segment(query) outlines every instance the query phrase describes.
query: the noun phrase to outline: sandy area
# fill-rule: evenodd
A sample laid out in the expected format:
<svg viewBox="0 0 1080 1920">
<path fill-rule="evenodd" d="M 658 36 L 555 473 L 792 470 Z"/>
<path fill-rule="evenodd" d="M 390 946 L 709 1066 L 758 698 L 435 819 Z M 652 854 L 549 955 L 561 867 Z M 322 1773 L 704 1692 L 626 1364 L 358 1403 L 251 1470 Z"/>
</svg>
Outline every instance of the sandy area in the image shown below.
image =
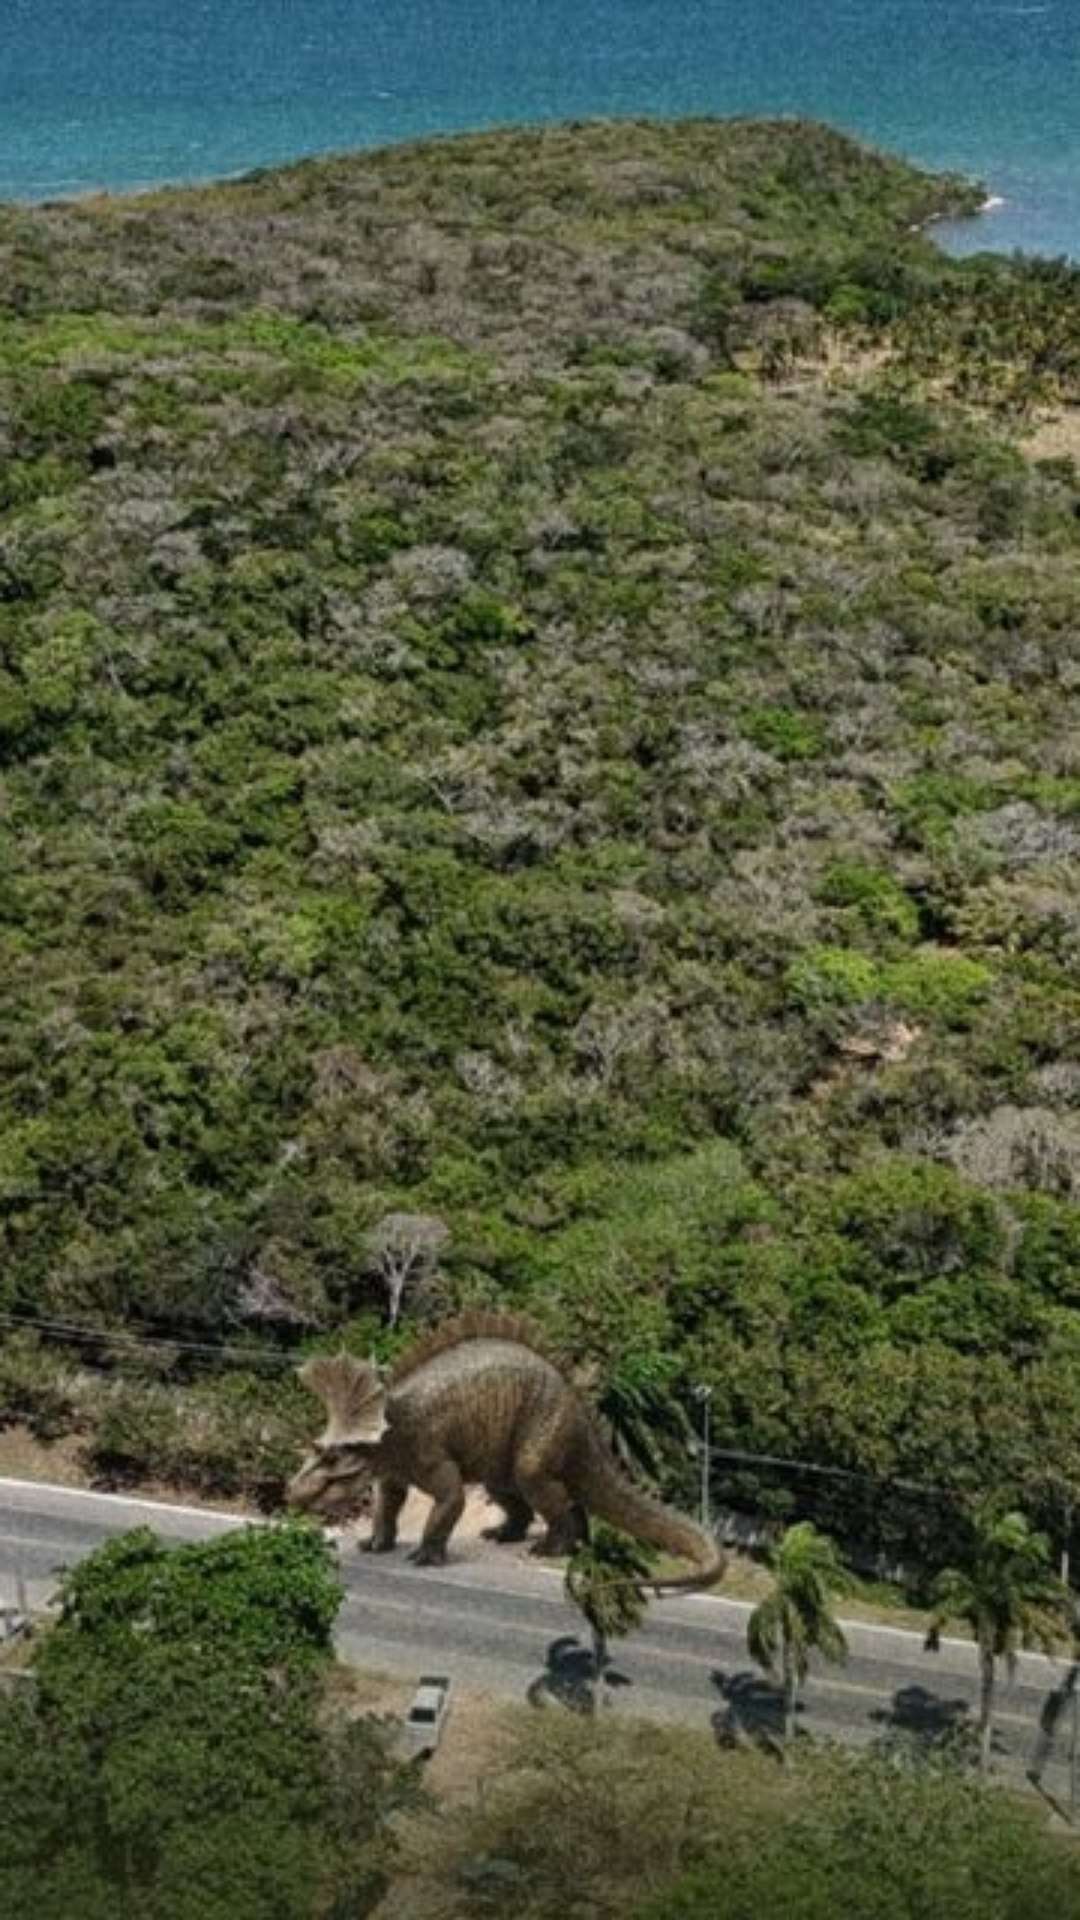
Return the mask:
<svg viewBox="0 0 1080 1920">
<path fill-rule="evenodd" d="M 89 1484 L 87 1473 L 80 1459 L 85 1437 L 77 1434 L 70 1435 L 47 1445 L 35 1438 L 25 1427 L 14 1425 L 0 1428 L 0 1477 L 45 1481 L 58 1485 L 85 1486 Z"/>
<path fill-rule="evenodd" d="M 1065 407 L 1040 419 L 1032 429 L 1021 438 L 1020 445 L 1023 452 L 1032 460 L 1068 457 L 1080 459 L 1080 408 Z"/>
<path fill-rule="evenodd" d="M 482 1488 L 467 1491 L 465 1508 L 454 1531 L 453 1542 L 478 1540 L 485 1528 L 498 1523 L 502 1517 L 501 1510 L 489 1502 Z M 431 1502 L 428 1496 L 413 1489 L 402 1508 L 398 1528 L 400 1541 L 411 1544 L 419 1540 L 431 1507 Z M 347 1544 L 364 1540 L 370 1531 L 370 1518 L 364 1516 L 334 1532 Z"/>
</svg>

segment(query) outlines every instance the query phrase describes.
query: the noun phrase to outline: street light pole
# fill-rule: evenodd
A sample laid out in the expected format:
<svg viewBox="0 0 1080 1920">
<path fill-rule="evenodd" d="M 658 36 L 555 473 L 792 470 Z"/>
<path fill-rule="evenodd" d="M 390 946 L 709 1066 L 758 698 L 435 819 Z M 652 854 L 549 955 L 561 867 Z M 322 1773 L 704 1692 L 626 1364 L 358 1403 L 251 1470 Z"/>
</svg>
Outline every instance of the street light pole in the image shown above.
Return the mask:
<svg viewBox="0 0 1080 1920">
<path fill-rule="evenodd" d="M 713 1388 L 707 1385 L 700 1385 L 694 1388 L 695 1397 L 702 1403 L 703 1420 L 701 1451 L 700 1504 L 700 1521 L 704 1530 L 709 1532 L 711 1525 L 710 1486 L 711 1474 L 711 1403 Z"/>
</svg>

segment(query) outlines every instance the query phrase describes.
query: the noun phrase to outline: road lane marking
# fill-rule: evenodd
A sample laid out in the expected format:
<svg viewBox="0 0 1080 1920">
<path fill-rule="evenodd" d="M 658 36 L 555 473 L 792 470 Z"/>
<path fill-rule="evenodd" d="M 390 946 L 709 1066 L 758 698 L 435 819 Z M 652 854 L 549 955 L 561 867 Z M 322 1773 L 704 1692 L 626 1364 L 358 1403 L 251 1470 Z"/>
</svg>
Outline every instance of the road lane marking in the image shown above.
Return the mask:
<svg viewBox="0 0 1080 1920">
<path fill-rule="evenodd" d="M 445 1624 L 446 1602 L 435 1598 L 434 1581 L 412 1593 L 396 1596 L 385 1589 L 364 1594 L 361 1586 L 346 1586 L 342 1615 L 404 1613 L 411 1618 L 431 1616 Z M 634 1641 L 634 1653 L 652 1663 L 668 1663 L 716 1670 L 722 1651 L 707 1655 L 681 1643 L 669 1649 L 650 1643 L 646 1636 Z M 888 1698 L 888 1689 L 832 1677 L 816 1676 L 824 1694 L 847 1694 L 882 1701 Z M 494 1630 L 510 1635 L 533 1635 L 548 1628 L 546 1622 L 485 1615 Z M 9 1545 L 31 1547 L 38 1551 L 70 1550 L 71 1542 L 8 1534 L 0 1540 L 0 1548 Z M 545 1595 L 524 1596 L 512 1591 L 509 1597 L 547 1609 L 559 1604 Z M 438 1581 L 441 1595 L 468 1594 L 470 1590 L 463 1582 Z M 1001 1712 L 997 1720 L 1028 1728 L 1034 1723 L 1029 1715 Z M 557 1609 L 572 1620 L 574 1612 L 568 1601 Z M 710 1630 L 687 1622 L 687 1630 L 696 1635 Z M 498 1589 L 484 1588 L 484 1592 L 502 1598 Z"/>
<path fill-rule="evenodd" d="M 222 1522 L 234 1526 L 267 1524 L 261 1516 L 229 1512 L 212 1508 L 160 1501 L 144 1496 L 111 1493 L 93 1489 L 84 1489 L 55 1483 L 29 1482 L 12 1478 L 0 1477 L 0 1497 L 6 1489 L 15 1492 L 60 1495 L 76 1501 L 93 1501 L 115 1505 L 137 1507 L 156 1513 L 173 1513 L 196 1519 Z"/>
<path fill-rule="evenodd" d="M 635 1636 L 626 1647 L 626 1660 L 644 1659 L 647 1663 L 717 1670 L 718 1660 L 688 1649 L 678 1648 L 670 1652 L 650 1644 L 645 1636 Z M 816 1675 L 815 1693 L 802 1696 L 803 1702 L 812 1710 L 814 1698 L 824 1701 L 834 1695 L 851 1695 L 873 1700 L 883 1707 L 890 1697 L 890 1689 L 840 1679 L 830 1675 Z M 430 1615 L 445 1622 L 445 1611 L 431 1601 L 402 1599 L 381 1602 L 380 1610 L 405 1614 L 411 1618 Z M 491 1626 L 508 1636 L 528 1635 L 534 1631 L 529 1622 L 521 1621 L 496 1621 Z M 995 1714 L 995 1721 L 1031 1730 L 1035 1723 L 1033 1716 L 1003 1711 Z M 343 1613 L 363 1606 L 348 1596 L 342 1609 Z M 974 1709 L 975 1701 L 964 1701 L 964 1707 Z M 356 1634 L 355 1623 L 347 1629 Z M 573 1614 L 567 1602 L 568 1616 Z M 379 1638 L 377 1631 L 370 1637 Z"/>
<path fill-rule="evenodd" d="M 376 1581 L 417 1581 L 417 1599 L 407 1601 L 420 1607 L 432 1605 L 431 1596 L 435 1591 L 445 1595 L 480 1595 L 498 1602 L 512 1601 L 527 1606 L 558 1608 L 559 1597 L 515 1586 L 499 1586 L 446 1577 L 446 1571 L 416 1570 L 381 1559 L 371 1570 Z M 649 1614 L 646 1635 L 671 1635 L 680 1649 L 686 1651 L 686 1637 L 724 1638 L 743 1633 L 737 1622 L 709 1623 L 701 1620 Z M 379 1588 L 367 1588 L 368 1566 L 363 1565 L 344 1574 L 347 1598 L 362 1601 L 370 1594 L 372 1604 L 377 1604 Z M 939 1681 L 953 1680 L 957 1685 L 976 1679 L 975 1673 L 955 1674 L 947 1667 L 935 1670 L 932 1657 L 919 1644 L 923 1657 L 917 1664 L 919 1671 Z M 872 1656 L 861 1651 L 854 1656 L 854 1665 L 888 1665 L 886 1660 L 875 1661 Z M 1033 1693 L 1040 1693 L 1043 1676 L 1026 1684 Z M 961 1646 L 974 1653 L 973 1643 L 957 1642 Z M 543 1569 L 551 1578 L 560 1578 L 553 1569 Z M 844 1683 L 851 1688 L 858 1683 L 849 1681 Z"/>
</svg>

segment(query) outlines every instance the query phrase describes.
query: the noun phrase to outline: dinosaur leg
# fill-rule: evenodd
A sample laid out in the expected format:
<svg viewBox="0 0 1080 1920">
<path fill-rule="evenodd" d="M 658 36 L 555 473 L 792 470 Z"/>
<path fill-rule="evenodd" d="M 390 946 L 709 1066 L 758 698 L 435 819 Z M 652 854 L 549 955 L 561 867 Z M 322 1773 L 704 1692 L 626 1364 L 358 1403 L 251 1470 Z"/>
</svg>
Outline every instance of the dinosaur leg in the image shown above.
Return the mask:
<svg viewBox="0 0 1080 1920">
<path fill-rule="evenodd" d="M 527 1500 L 513 1489 L 489 1487 L 487 1491 L 490 1499 L 502 1508 L 505 1516 L 502 1522 L 482 1530 L 482 1537 L 502 1543 L 516 1542 L 525 1538 L 533 1517 L 533 1509 Z"/>
<path fill-rule="evenodd" d="M 396 1545 L 398 1516 L 408 1494 L 408 1483 L 382 1477 L 377 1484 L 376 1501 L 371 1535 L 362 1545 L 362 1550 L 378 1553 L 391 1552 Z"/>
<path fill-rule="evenodd" d="M 455 1462 L 445 1460 L 416 1476 L 417 1484 L 433 1498 L 434 1504 L 424 1529 L 420 1544 L 408 1557 L 419 1565 L 444 1564 L 449 1538 L 464 1508 L 465 1498 L 462 1478 Z"/>
<path fill-rule="evenodd" d="M 521 1475 L 523 1492 L 545 1521 L 547 1530 L 531 1551 L 538 1556 L 564 1555 L 572 1552 L 585 1535 L 586 1525 L 584 1510 L 573 1499 L 564 1482 L 555 1476 L 538 1475 L 534 1478 Z"/>
</svg>

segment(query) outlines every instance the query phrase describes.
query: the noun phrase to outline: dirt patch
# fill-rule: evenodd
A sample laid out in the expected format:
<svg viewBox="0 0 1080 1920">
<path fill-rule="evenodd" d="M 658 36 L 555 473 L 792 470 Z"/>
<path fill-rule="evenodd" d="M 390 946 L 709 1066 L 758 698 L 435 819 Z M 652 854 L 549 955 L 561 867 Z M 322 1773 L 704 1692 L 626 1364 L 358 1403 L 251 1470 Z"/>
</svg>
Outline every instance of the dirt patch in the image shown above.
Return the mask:
<svg viewBox="0 0 1080 1920">
<path fill-rule="evenodd" d="M 500 1510 L 489 1501 L 481 1488 L 467 1492 L 465 1507 L 455 1528 L 450 1552 L 463 1541 L 477 1541 L 485 1529 L 500 1520 Z M 401 1511 L 398 1528 L 399 1538 L 403 1545 L 411 1545 L 419 1541 L 431 1508 L 431 1498 L 414 1489 L 410 1493 Z M 365 1540 L 371 1528 L 370 1516 L 364 1515 L 332 1531 L 348 1546 Z"/>
<path fill-rule="evenodd" d="M 84 1440 L 77 1434 L 69 1434 L 49 1444 L 39 1440 L 25 1427 L 13 1425 L 0 1429 L 0 1476 L 85 1488 L 92 1484 L 81 1459 Z"/>
<path fill-rule="evenodd" d="M 202 1494 L 195 1488 L 149 1479 L 129 1482 L 92 1473 L 86 1464 L 86 1434 L 71 1433 L 51 1442 L 43 1442 L 20 1424 L 0 1428 L 0 1476 L 91 1491 L 128 1495 L 133 1499 L 179 1504 L 223 1512 L 250 1513 L 251 1502 L 226 1494 Z"/>
<path fill-rule="evenodd" d="M 333 1670 L 328 1685 L 329 1704 L 335 1708 L 343 1708 L 352 1715 L 377 1714 L 402 1714 L 406 1710 L 412 1690 L 412 1682 L 400 1675 L 359 1668 L 339 1663 Z"/>
<path fill-rule="evenodd" d="M 84 1435 L 69 1434 L 52 1442 L 43 1442 L 22 1425 L 0 1427 L 0 1476 L 91 1490 L 128 1494 L 134 1499 L 155 1500 L 236 1513 L 251 1511 L 250 1502 L 224 1494 L 203 1495 L 189 1486 L 177 1486 L 164 1482 L 144 1479 L 131 1483 L 115 1481 L 87 1471 Z M 455 1531 L 456 1539 L 477 1539 L 485 1528 L 500 1518 L 499 1510 L 490 1504 L 482 1490 L 474 1489 L 467 1496 L 465 1509 Z M 400 1529 L 403 1540 L 411 1542 L 418 1540 L 431 1505 L 428 1497 L 414 1490 L 402 1510 Z M 364 1538 L 371 1521 L 365 1516 L 340 1531 L 349 1537 Z"/>
<path fill-rule="evenodd" d="M 503 1700 L 485 1691 L 455 1685 L 441 1741 L 436 1753 L 422 1765 L 422 1777 L 436 1804 L 429 1812 L 400 1819 L 398 1827 L 401 1851 L 395 1883 L 378 1910 L 379 1920 L 434 1920 L 446 1902 L 446 1890 L 425 1872 L 426 1863 L 440 1856 L 439 1825 L 456 1806 L 472 1798 L 498 1764 L 498 1754 L 514 1710 Z M 336 1668 L 330 1682 L 330 1703 L 351 1713 L 403 1717 L 412 1698 L 415 1681 L 400 1676 L 343 1665 Z"/>
<path fill-rule="evenodd" d="M 15 1674 L 24 1674 L 29 1672 L 35 1649 L 37 1637 L 36 1633 L 24 1633 L 16 1638 L 0 1645 L 0 1676 Z"/>
<path fill-rule="evenodd" d="M 445 1819 L 453 1819 L 455 1807 L 473 1799 L 498 1768 L 500 1751 L 508 1738 L 514 1716 L 522 1711 L 483 1691 L 457 1688 L 439 1750 L 424 1767 L 424 1780 L 438 1804 L 434 1812 L 404 1820 L 400 1827 L 401 1855 L 394 1883 L 378 1910 L 378 1920 L 438 1920 L 449 1911 L 458 1911 L 458 1902 L 448 1898 L 446 1885 L 425 1870 L 428 1863 L 440 1859 L 439 1827 Z"/>
<path fill-rule="evenodd" d="M 1030 431 L 1019 442 L 1022 451 L 1031 460 L 1070 458 L 1080 460 L 1080 408 L 1065 408 L 1038 421 Z"/>
</svg>

